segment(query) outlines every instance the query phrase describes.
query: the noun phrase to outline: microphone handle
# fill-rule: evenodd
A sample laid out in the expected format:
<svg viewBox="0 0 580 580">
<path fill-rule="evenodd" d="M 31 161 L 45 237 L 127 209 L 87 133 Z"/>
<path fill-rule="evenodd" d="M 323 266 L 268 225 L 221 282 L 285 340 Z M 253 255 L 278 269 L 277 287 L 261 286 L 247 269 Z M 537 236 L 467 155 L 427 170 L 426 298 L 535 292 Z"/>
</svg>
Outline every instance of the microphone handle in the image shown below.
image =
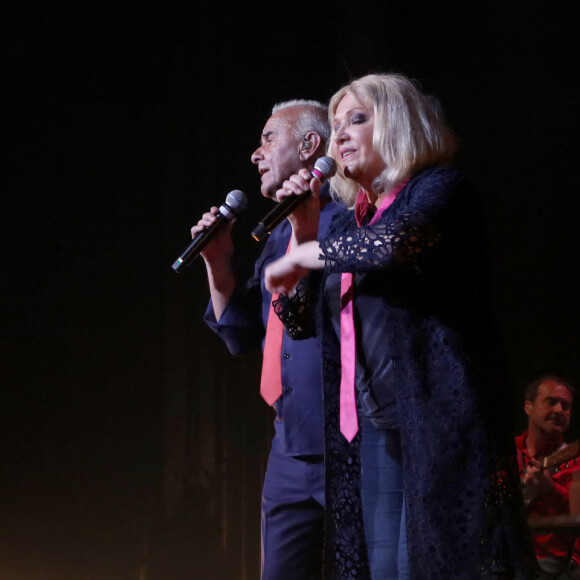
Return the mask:
<svg viewBox="0 0 580 580">
<path fill-rule="evenodd" d="M 309 196 L 311 192 L 304 192 L 303 194 L 297 195 L 295 194 L 287 197 L 281 202 L 276 205 L 266 216 L 252 232 L 252 237 L 257 241 L 261 241 L 267 237 L 277 225 L 278 225 L 295 210 L 295 208 L 299 205 Z"/>
<path fill-rule="evenodd" d="M 192 263 L 196 259 L 207 244 L 211 241 L 218 231 L 222 221 L 228 219 L 225 215 L 220 212 L 218 212 L 216 216 L 216 220 L 211 226 L 207 227 L 201 232 L 194 237 L 188 246 L 173 264 L 172 268 L 175 272 L 179 272 L 181 268 Z"/>
</svg>

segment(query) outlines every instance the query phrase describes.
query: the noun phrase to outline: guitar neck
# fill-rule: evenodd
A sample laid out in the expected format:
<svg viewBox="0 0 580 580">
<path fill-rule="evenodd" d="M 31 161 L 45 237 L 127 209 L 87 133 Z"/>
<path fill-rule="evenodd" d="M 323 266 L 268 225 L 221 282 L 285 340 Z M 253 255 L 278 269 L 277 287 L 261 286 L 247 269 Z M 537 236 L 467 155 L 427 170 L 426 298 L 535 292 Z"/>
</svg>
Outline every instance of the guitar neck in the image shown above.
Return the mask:
<svg viewBox="0 0 580 580">
<path fill-rule="evenodd" d="M 551 474 L 557 471 L 561 465 L 579 456 L 580 454 L 580 440 L 577 440 L 572 443 L 565 445 L 553 454 L 543 459 L 542 464 L 542 469 L 546 469 Z"/>
</svg>

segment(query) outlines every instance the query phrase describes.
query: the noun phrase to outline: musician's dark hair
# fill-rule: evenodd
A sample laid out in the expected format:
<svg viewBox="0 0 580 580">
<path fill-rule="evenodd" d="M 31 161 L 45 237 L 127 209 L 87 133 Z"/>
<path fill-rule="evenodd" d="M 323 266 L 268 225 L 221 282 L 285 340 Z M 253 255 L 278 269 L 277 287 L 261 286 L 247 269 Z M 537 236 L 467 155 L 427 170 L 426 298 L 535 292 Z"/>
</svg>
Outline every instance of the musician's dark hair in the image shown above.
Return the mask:
<svg viewBox="0 0 580 580">
<path fill-rule="evenodd" d="M 539 388 L 545 381 L 553 381 L 566 387 L 573 399 L 575 390 L 574 385 L 568 380 L 559 375 L 547 374 L 539 377 L 532 381 L 525 389 L 525 401 L 529 401 L 533 403 L 537 397 Z"/>
</svg>

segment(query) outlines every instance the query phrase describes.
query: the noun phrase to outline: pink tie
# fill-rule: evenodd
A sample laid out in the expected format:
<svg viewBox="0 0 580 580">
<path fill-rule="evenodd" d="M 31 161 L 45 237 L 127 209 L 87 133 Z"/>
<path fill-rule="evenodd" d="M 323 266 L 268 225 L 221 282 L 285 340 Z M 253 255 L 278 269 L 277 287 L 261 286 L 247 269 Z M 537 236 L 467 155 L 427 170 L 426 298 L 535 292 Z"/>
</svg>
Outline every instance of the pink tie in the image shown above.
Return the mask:
<svg viewBox="0 0 580 580">
<path fill-rule="evenodd" d="M 356 356 L 356 337 L 353 312 L 354 298 L 353 273 L 345 272 L 341 276 L 341 300 L 340 304 L 341 310 L 340 320 L 341 324 L 341 373 L 340 396 L 340 430 L 349 443 L 353 440 L 359 428 L 356 405 L 355 382 Z M 369 226 L 377 221 L 381 215 L 391 204 L 407 182 L 406 181 L 388 192 L 376 213 L 370 221 Z M 358 195 L 356 203 L 355 213 L 359 227 L 370 205 L 366 194 L 361 190 Z"/>
<path fill-rule="evenodd" d="M 266 330 L 261 377 L 260 393 L 268 405 L 272 406 L 282 394 L 281 357 L 282 342 L 284 329 L 283 324 L 274 310 L 273 304 L 278 298 L 280 294 L 273 294 L 271 299 Z M 290 250 L 291 240 L 288 245 L 287 252 Z"/>
<path fill-rule="evenodd" d="M 341 374 L 340 397 L 340 431 L 350 443 L 358 431 L 358 421 L 356 409 L 355 384 L 355 356 L 356 348 L 353 312 L 353 273 L 341 273 L 341 316 Z"/>
<path fill-rule="evenodd" d="M 273 306 L 273 302 L 278 299 L 279 294 L 273 294 L 268 317 L 263 357 L 260 392 L 262 396 L 268 405 L 272 406 L 282 394 L 281 367 L 281 352 L 283 333 L 283 324 L 275 312 Z"/>
</svg>

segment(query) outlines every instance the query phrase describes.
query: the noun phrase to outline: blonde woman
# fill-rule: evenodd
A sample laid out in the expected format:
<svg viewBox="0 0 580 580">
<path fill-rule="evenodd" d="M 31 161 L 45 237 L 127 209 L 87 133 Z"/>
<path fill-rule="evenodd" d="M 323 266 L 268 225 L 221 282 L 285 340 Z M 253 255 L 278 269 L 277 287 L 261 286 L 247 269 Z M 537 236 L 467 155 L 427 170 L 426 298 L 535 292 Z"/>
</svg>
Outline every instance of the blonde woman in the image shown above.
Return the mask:
<svg viewBox="0 0 580 580">
<path fill-rule="evenodd" d="M 512 409 L 499 342 L 492 320 L 487 289 L 483 228 L 480 209 L 468 181 L 450 165 L 456 148 L 454 135 L 444 122 L 437 106 L 403 75 L 386 74 L 366 76 L 339 90 L 330 100 L 331 139 L 328 150 L 339 166 L 331 187 L 350 209 L 336 216 L 323 240 L 305 242 L 267 268 L 265 281 L 271 291 L 284 293 L 276 308 L 294 338 L 318 333 L 322 351 L 325 404 L 327 503 L 327 569 L 329 578 L 440 580 L 528 578 L 527 554 L 510 420 Z M 302 171 L 285 182 L 277 197 L 313 191 L 309 204 L 315 204 L 319 184 Z M 323 270 L 323 280 L 307 275 L 309 270 Z M 301 227 L 297 216 L 293 227 Z"/>
</svg>

